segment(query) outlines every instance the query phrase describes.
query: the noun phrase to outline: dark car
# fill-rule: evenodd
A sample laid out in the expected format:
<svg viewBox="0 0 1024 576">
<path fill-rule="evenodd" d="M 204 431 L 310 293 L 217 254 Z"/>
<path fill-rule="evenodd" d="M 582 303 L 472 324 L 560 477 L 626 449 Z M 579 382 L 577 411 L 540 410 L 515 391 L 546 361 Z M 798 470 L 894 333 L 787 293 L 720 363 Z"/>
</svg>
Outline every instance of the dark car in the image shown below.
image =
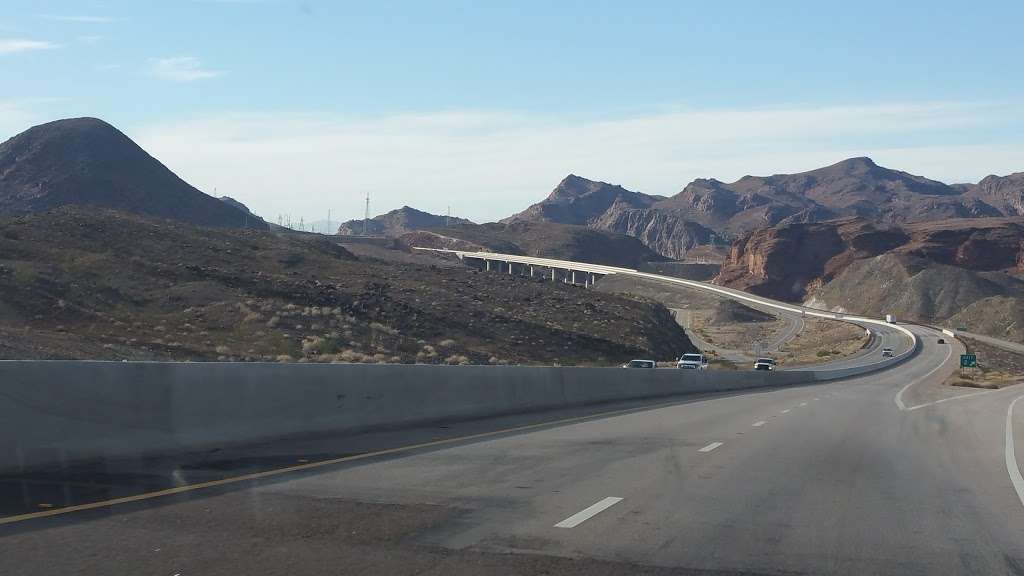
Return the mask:
<svg viewBox="0 0 1024 576">
<path fill-rule="evenodd" d="M 945 342 L 944 338 L 939 338 L 937 341 L 938 344 L 945 344 Z"/>
<path fill-rule="evenodd" d="M 656 362 L 652 360 L 632 360 L 623 366 L 623 368 L 656 368 Z"/>
</svg>

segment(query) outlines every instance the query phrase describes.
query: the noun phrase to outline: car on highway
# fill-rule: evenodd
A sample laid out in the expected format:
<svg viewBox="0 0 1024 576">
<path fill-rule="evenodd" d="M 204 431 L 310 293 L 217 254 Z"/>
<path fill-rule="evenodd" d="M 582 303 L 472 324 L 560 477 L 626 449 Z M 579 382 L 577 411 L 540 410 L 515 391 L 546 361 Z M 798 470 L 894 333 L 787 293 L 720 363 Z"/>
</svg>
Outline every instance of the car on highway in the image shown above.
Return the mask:
<svg viewBox="0 0 1024 576">
<path fill-rule="evenodd" d="M 945 342 L 944 338 L 938 338 L 937 343 L 940 344 L 945 344 Z"/>
<path fill-rule="evenodd" d="M 881 353 L 882 357 L 892 357 L 894 356 L 894 352 L 892 348 L 884 347 L 886 348 L 882 348 Z"/>
<path fill-rule="evenodd" d="M 698 353 L 685 353 L 677 360 L 677 368 L 682 369 L 690 369 L 703 370 L 708 368 L 708 361 L 705 355 Z"/>
<path fill-rule="evenodd" d="M 622 366 L 624 368 L 632 368 L 651 369 L 656 368 L 656 362 L 652 360 L 635 359 Z"/>
<path fill-rule="evenodd" d="M 761 357 L 756 360 L 754 364 L 754 370 L 760 370 L 773 371 L 776 366 L 774 359 L 765 357 Z"/>
</svg>

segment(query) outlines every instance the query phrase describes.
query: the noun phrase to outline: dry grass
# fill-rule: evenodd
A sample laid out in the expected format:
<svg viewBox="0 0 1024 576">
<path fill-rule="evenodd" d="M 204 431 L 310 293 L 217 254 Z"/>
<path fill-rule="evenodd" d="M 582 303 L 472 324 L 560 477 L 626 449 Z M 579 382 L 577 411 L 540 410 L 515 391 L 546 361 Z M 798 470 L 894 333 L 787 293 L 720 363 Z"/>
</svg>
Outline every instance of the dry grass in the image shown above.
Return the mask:
<svg viewBox="0 0 1024 576">
<path fill-rule="evenodd" d="M 867 344 L 868 337 L 864 329 L 856 325 L 845 322 L 807 317 L 804 323 L 804 329 L 782 347 L 776 357 L 779 364 L 794 366 L 816 364 L 837 359 L 854 354 Z"/>
</svg>

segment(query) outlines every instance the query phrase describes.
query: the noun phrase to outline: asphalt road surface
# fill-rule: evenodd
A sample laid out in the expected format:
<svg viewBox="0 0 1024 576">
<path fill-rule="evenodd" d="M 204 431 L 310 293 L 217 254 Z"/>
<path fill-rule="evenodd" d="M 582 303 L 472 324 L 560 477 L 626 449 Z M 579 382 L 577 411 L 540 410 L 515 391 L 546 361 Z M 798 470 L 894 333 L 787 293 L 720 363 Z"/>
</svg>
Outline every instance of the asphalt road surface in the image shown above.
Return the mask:
<svg viewBox="0 0 1024 576">
<path fill-rule="evenodd" d="M 318 438 L 303 444 L 256 446 L 235 458 L 106 465 L 104 484 L 123 483 L 108 495 L 130 493 L 133 476 L 172 477 L 184 492 L 42 518 L 17 518 L 18 508 L 35 502 L 26 495 L 47 481 L 38 477 L 15 494 L 15 479 L 4 485 L 7 523 L 0 525 L 0 574 L 672 574 L 1024 574 L 1024 486 L 1016 486 L 1010 461 L 1024 462 L 1024 400 L 1010 413 L 1011 401 L 1024 395 L 1024 386 L 985 392 L 936 386 L 955 368 L 957 345 L 937 344 L 937 333 L 918 328 L 924 344 L 918 356 L 886 372 L 827 384 L 688 398 L 651 405 L 629 404 L 465 423 L 441 429 L 396 431 L 354 439 Z M 295 461 L 364 454 L 326 466 L 194 490 L 188 484 Z M 374 456 L 371 451 L 412 442 L 436 443 Z"/>
</svg>

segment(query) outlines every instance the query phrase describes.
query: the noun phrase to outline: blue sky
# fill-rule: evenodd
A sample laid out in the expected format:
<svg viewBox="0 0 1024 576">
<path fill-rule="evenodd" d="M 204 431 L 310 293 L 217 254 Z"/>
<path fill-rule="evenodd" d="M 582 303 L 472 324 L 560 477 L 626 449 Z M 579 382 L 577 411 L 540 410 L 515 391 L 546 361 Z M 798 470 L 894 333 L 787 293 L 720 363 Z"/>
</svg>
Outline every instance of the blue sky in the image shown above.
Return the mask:
<svg viewBox="0 0 1024 576">
<path fill-rule="evenodd" d="M 737 178 L 743 175 L 806 170 L 854 155 L 870 155 L 880 163 L 946 181 L 974 181 L 986 175 L 1024 170 L 1024 80 L 1022 76 L 1024 3 L 1018 2 L 497 2 L 347 2 L 228 0 L 145 2 L 8 2 L 0 16 L 0 138 L 9 137 L 35 123 L 68 116 L 96 115 L 119 127 L 180 175 L 205 191 L 235 196 L 263 215 L 322 218 L 328 208 L 345 218 L 360 214 L 363 194 L 372 193 L 374 212 L 407 204 L 484 221 L 503 217 L 539 199 L 569 172 L 652 193 L 672 195 L 695 177 Z"/>
</svg>

